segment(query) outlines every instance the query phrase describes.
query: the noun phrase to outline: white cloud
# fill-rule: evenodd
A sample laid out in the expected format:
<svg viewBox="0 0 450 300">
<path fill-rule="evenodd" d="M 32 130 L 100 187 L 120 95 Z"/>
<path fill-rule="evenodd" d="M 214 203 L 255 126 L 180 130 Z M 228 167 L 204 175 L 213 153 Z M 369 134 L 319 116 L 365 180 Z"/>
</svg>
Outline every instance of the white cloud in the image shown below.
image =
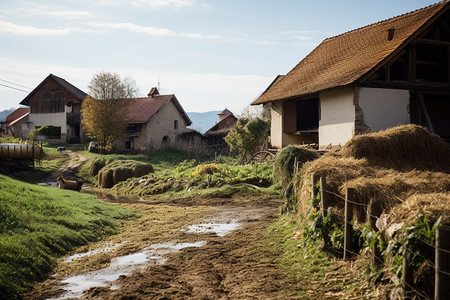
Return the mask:
<svg viewBox="0 0 450 300">
<path fill-rule="evenodd" d="M 132 5 L 140 7 L 148 7 L 154 9 L 158 9 L 168 7 L 180 8 L 185 7 L 194 6 L 197 4 L 196 1 L 192 0 L 136 0 L 132 2 Z"/>
<path fill-rule="evenodd" d="M 23 35 L 57 35 L 59 36 L 66 35 L 70 34 L 73 30 L 69 29 L 55 29 L 39 28 L 32 26 L 25 26 L 19 25 L 9 22 L 1 21 L 0 19 L 0 31 L 14 34 Z"/>
<path fill-rule="evenodd" d="M 195 39 L 219 39 L 223 37 L 219 35 L 206 35 L 199 33 L 185 33 L 180 35 L 186 38 Z"/>
<path fill-rule="evenodd" d="M 295 40 L 296 39 L 305 41 L 306 40 L 312 40 L 312 37 L 308 36 L 300 35 L 294 35 Z"/>
<path fill-rule="evenodd" d="M 25 2 L 20 8 L 17 8 L 0 10 L 4 15 L 9 16 L 18 16 L 27 18 L 31 17 L 40 16 L 48 16 L 67 19 L 81 19 L 93 16 L 93 14 L 89 12 L 85 11 L 68 9 L 60 9 L 56 7 L 52 6 L 35 4 L 36 3 L 29 3 Z"/>
<path fill-rule="evenodd" d="M 100 28 L 119 29 L 123 30 L 127 30 L 135 32 L 142 33 L 154 36 L 171 36 L 175 35 L 175 33 L 168 29 L 148 26 L 140 26 L 135 24 L 129 23 L 99 23 L 91 22 L 86 24 Z"/>
</svg>

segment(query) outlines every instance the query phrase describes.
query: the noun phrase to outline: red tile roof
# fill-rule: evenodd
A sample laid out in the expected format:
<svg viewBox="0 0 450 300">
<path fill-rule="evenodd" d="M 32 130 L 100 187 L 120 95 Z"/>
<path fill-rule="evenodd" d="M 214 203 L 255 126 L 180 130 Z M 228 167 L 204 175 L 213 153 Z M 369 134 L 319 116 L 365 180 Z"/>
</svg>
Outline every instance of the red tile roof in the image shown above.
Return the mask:
<svg viewBox="0 0 450 300">
<path fill-rule="evenodd" d="M 325 40 L 288 73 L 260 96 L 251 104 L 255 105 L 267 102 L 286 99 L 314 94 L 327 89 L 353 84 L 372 71 L 377 69 L 404 47 L 432 21 L 448 8 L 449 0 L 446 0 L 419 10 L 366 26 Z M 392 40 L 388 40 L 388 31 L 395 28 Z"/>
<path fill-rule="evenodd" d="M 15 123 L 15 121 L 19 120 L 29 114 L 29 108 L 18 108 L 18 109 L 9 114 L 6 118 L 5 121 L 7 127 Z"/>
<path fill-rule="evenodd" d="M 188 125 L 192 124 L 192 122 L 178 101 L 174 94 L 168 95 L 160 95 L 151 97 L 135 98 L 121 100 L 124 102 L 123 109 L 124 120 L 131 124 L 141 124 L 146 123 L 156 114 L 168 103 L 172 101 Z"/>
</svg>

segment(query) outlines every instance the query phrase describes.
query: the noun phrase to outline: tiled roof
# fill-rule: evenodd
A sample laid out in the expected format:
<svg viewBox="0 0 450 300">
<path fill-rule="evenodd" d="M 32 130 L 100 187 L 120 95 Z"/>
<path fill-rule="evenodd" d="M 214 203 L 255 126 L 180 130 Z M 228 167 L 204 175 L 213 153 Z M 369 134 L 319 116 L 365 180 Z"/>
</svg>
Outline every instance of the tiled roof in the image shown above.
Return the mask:
<svg viewBox="0 0 450 300">
<path fill-rule="evenodd" d="M 238 119 L 231 113 L 218 122 L 208 130 L 204 133 L 207 134 L 220 133 L 229 132 L 235 125 Z"/>
<path fill-rule="evenodd" d="M 286 99 L 313 94 L 328 89 L 353 84 L 371 71 L 379 67 L 400 50 L 413 38 L 436 16 L 445 10 L 450 1 L 446 0 L 430 6 L 399 16 L 363 27 L 337 36 L 326 39 L 288 73 L 251 104 L 255 105 L 267 102 Z M 388 40 L 388 30 L 395 30 L 392 40 Z"/>
<path fill-rule="evenodd" d="M 230 112 L 226 107 L 224 110 L 217 114 L 220 115 L 228 115 L 232 114 L 231 110 Z"/>
<path fill-rule="evenodd" d="M 15 123 L 15 121 L 20 119 L 29 114 L 29 108 L 18 108 L 18 109 L 14 111 L 6 117 L 5 122 L 7 127 Z"/>
<path fill-rule="evenodd" d="M 59 77 L 52 74 L 51 74 L 45 78 L 37 87 L 20 102 L 20 104 L 25 105 L 29 105 L 28 102 L 29 100 L 35 92 L 36 91 L 46 82 L 50 79 L 54 79 L 56 81 L 68 91 L 77 98 L 82 101 L 86 98 L 87 94 L 62 78 Z"/>
<path fill-rule="evenodd" d="M 123 109 L 124 120 L 131 124 L 141 124 L 146 123 L 163 107 L 170 101 L 172 101 L 189 126 L 192 122 L 174 95 L 170 94 L 171 95 L 160 95 L 151 97 L 135 98 L 121 100 L 124 102 Z"/>
</svg>

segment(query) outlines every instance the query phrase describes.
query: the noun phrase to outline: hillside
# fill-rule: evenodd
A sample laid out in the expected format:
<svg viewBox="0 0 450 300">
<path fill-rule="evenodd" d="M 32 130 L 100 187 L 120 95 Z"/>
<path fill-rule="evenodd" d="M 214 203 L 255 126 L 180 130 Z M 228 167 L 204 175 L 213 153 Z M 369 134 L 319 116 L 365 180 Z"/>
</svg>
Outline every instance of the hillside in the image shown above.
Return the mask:
<svg viewBox="0 0 450 300">
<path fill-rule="evenodd" d="M 6 117 L 16 109 L 17 108 L 11 108 L 6 110 L 0 111 L 0 122 L 1 122 L 5 121 Z"/>
<path fill-rule="evenodd" d="M 216 115 L 222 111 L 210 111 L 208 112 L 189 112 L 187 113 L 189 117 L 192 121 L 193 122 L 190 128 L 194 129 L 200 132 L 201 133 L 203 133 L 212 127 L 218 120 L 218 115 Z"/>
</svg>

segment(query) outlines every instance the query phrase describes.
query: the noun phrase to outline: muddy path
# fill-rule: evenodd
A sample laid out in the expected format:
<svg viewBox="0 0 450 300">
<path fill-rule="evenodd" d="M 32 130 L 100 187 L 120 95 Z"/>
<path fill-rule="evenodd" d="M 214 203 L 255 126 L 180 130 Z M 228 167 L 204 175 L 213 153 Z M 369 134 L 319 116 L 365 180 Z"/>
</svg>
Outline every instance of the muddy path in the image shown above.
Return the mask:
<svg viewBox="0 0 450 300">
<path fill-rule="evenodd" d="M 220 299 L 276 298 L 287 299 L 291 289 L 276 262 L 277 253 L 262 251 L 257 246 L 260 240 L 266 233 L 266 227 L 277 218 L 280 204 L 279 200 L 265 199 L 263 204 L 257 199 L 221 199 L 195 199 L 171 201 L 164 203 L 160 200 L 123 201 L 115 204 L 134 210 L 142 216 L 138 218 L 124 222 L 120 233 L 103 241 L 83 247 L 60 259 L 55 271 L 47 281 L 37 285 L 34 291 L 27 295 L 26 299 Z"/>
</svg>

